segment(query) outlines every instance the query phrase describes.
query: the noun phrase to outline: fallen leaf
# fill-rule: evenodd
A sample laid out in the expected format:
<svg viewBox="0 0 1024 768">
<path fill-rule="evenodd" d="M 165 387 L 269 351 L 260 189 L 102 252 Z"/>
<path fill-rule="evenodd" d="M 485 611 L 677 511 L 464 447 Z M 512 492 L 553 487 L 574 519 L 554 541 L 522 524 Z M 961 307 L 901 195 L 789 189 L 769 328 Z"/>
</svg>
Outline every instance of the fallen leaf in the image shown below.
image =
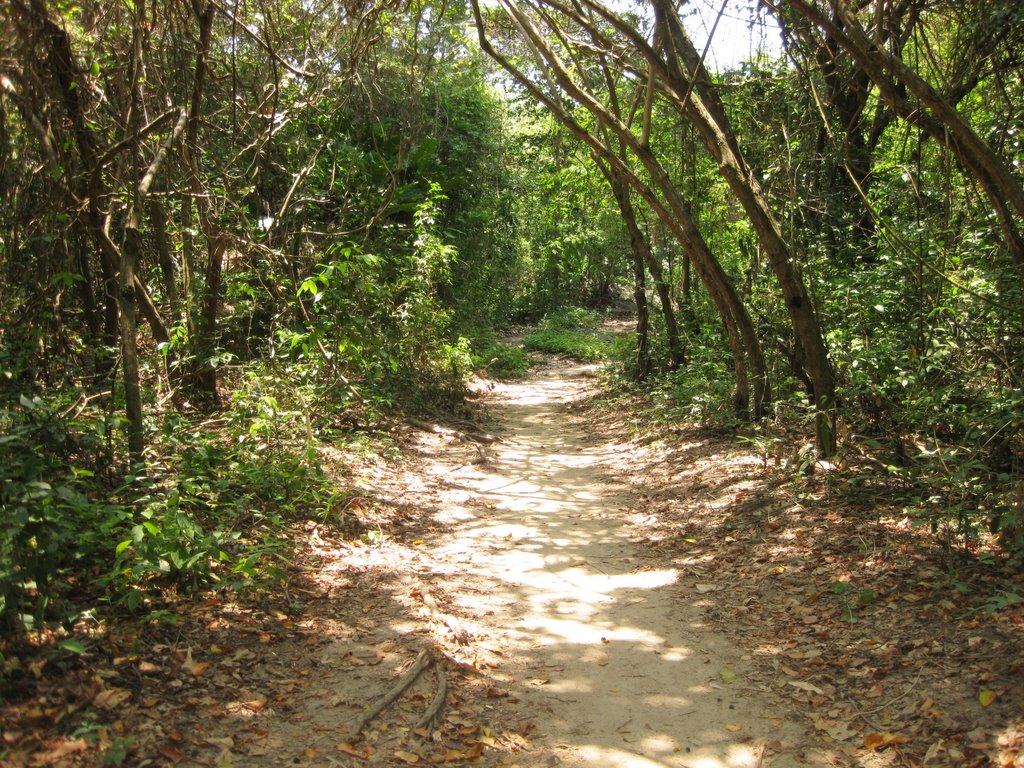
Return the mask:
<svg viewBox="0 0 1024 768">
<path fill-rule="evenodd" d="M 240 702 L 244 707 L 254 712 L 259 712 L 266 708 L 269 700 L 264 696 L 257 696 L 247 700 Z"/>
<path fill-rule="evenodd" d="M 737 724 L 730 723 L 725 725 L 726 730 L 733 732 L 738 732 L 742 730 L 741 725 Z"/>
<path fill-rule="evenodd" d="M 818 687 L 813 684 L 803 681 L 788 680 L 788 684 L 802 690 L 820 695 L 824 695 L 824 692 Z"/>
<path fill-rule="evenodd" d="M 849 724 L 840 723 L 835 726 L 826 730 L 826 732 L 830 737 L 836 741 L 846 741 L 851 739 L 857 735 L 857 731 L 855 728 L 851 728 Z"/>
<path fill-rule="evenodd" d="M 157 751 L 164 757 L 171 762 L 176 764 L 182 760 L 184 756 L 183 750 L 172 744 L 163 744 L 157 748 Z"/>
<path fill-rule="evenodd" d="M 990 690 L 981 690 L 978 699 L 981 706 L 986 707 L 990 706 L 996 699 L 998 694 L 994 691 Z"/>
<path fill-rule="evenodd" d="M 886 748 L 895 744 L 907 743 L 907 737 L 888 732 L 880 734 L 875 732 L 872 732 L 865 735 L 863 743 L 866 748 L 878 751 Z"/>
<path fill-rule="evenodd" d="M 113 688 L 102 690 L 93 700 L 93 704 L 101 709 L 113 709 L 131 697 L 131 692 L 125 689 Z"/>
<path fill-rule="evenodd" d="M 374 752 L 373 748 L 369 746 L 366 746 L 360 749 L 347 742 L 336 745 L 336 749 L 346 754 L 365 760 L 369 759 Z"/>
<path fill-rule="evenodd" d="M 443 757 L 444 762 L 455 762 L 474 759 L 482 754 L 484 745 L 478 742 L 468 749 L 464 750 L 448 749 L 445 753 Z"/>
<path fill-rule="evenodd" d="M 403 750 L 396 750 L 393 754 L 408 764 L 415 764 L 419 763 L 420 759 L 419 755 Z"/>
<path fill-rule="evenodd" d="M 208 663 L 193 661 L 191 649 L 188 649 L 185 660 L 182 663 L 182 668 L 197 678 L 202 675 L 209 665 Z"/>
<path fill-rule="evenodd" d="M 696 591 L 700 594 L 704 594 L 719 590 L 721 588 L 717 585 L 713 584 L 703 584 L 699 583 L 695 585 Z"/>
<path fill-rule="evenodd" d="M 35 755 L 35 764 L 42 765 L 47 765 L 58 762 L 69 755 L 85 751 L 88 749 L 88 745 L 84 739 L 78 739 L 76 740 L 66 740 L 59 743 L 47 752 L 42 753 Z"/>
<path fill-rule="evenodd" d="M 734 683 L 737 679 L 737 675 L 734 671 L 727 667 L 724 667 L 720 670 L 719 675 L 723 683 L 728 684 Z"/>
</svg>

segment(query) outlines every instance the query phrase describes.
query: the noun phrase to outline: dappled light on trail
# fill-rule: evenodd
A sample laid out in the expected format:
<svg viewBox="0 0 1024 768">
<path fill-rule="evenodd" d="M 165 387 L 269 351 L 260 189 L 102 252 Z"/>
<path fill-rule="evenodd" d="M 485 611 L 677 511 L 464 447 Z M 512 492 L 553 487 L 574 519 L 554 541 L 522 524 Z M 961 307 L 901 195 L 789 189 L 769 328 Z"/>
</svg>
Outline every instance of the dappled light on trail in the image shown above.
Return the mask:
<svg viewBox="0 0 1024 768">
<path fill-rule="evenodd" d="M 630 537 L 630 503 L 606 465 L 614 446 L 591 441 L 571 420 L 570 404 L 584 392 L 591 372 L 583 366 L 500 387 L 504 440 L 490 448 L 486 460 L 453 465 L 444 455 L 436 456 L 433 471 L 446 488 L 435 518 L 454 533 L 431 548 L 431 590 L 443 591 L 482 643 L 467 646 L 467 661 L 513 689 L 561 765 L 643 768 L 739 768 L 764 764 L 764 741 L 777 736 L 784 723 L 756 701 L 756 693 L 736 681 L 733 670 L 744 667 L 742 653 L 703 627 L 697 612 L 681 598 L 679 571 L 654 562 Z"/>
</svg>

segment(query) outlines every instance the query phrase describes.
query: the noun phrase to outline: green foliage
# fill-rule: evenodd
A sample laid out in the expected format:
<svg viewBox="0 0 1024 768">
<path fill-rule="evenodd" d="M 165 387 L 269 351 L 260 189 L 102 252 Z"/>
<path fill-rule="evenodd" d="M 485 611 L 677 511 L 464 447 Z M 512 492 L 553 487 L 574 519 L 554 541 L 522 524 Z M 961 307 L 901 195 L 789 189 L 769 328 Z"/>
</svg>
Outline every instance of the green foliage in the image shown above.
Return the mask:
<svg viewBox="0 0 1024 768">
<path fill-rule="evenodd" d="M 477 330 L 471 334 L 472 363 L 474 371 L 483 371 L 489 376 L 500 379 L 515 379 L 525 376 L 533 362 L 521 345 L 506 343 L 498 340 L 493 330 Z"/>
<path fill-rule="evenodd" d="M 686 364 L 675 371 L 663 374 L 655 380 L 652 396 L 656 405 L 656 418 L 662 423 L 668 424 L 679 421 L 698 421 L 719 429 L 734 430 L 739 424 L 731 403 L 734 379 L 731 375 L 729 358 L 721 350 L 710 346 L 694 344 L 688 348 L 689 354 Z"/>
<path fill-rule="evenodd" d="M 542 319 L 525 347 L 587 360 L 615 359 L 628 375 L 635 339 L 605 339 L 598 312 L 563 305 L 608 306 L 631 279 L 628 240 L 604 178 L 570 135 L 536 105 L 499 89 L 469 39 L 465 5 L 398 7 L 357 17 L 288 0 L 276 18 L 275 52 L 236 32 L 239 24 L 261 24 L 255 8 L 237 7 L 238 21 L 215 14 L 210 51 L 231 50 L 231 76 L 206 78 L 189 163 L 169 161 L 158 176 L 142 233 L 147 254 L 142 275 L 170 338 L 154 346 L 145 330 L 139 336 L 149 444 L 146 473 L 125 478 L 117 313 L 102 250 L 120 242 L 138 181 L 136 163 L 117 161 L 116 139 L 141 127 L 122 122 L 131 96 L 111 73 L 134 71 L 132 38 L 143 31 L 161 44 L 144 47 L 143 114 L 157 115 L 195 89 L 197 22 L 187 3 L 155 6 L 140 31 L 130 4 L 113 4 L 98 27 L 73 6 L 52 9 L 69 35 L 81 114 L 70 115 L 45 47 L 52 42 L 26 19 L 10 33 L 11 59 L 23 73 L 11 98 L 35 111 L 3 111 L 0 186 L 0 620 L 8 628 L 74 619 L 76 596 L 104 574 L 110 599 L 137 606 L 152 590 L 271 580 L 287 547 L 282 534 L 291 520 L 331 518 L 340 498 L 322 461 L 323 446 L 352 439 L 346 428 L 381 427 L 403 411 L 459 407 L 473 370 L 514 377 L 528 370 L 530 355 L 491 332 L 513 319 Z M 1020 467 L 1024 466 L 1024 299 L 1020 279 L 991 206 L 942 144 L 886 111 L 840 51 L 826 79 L 815 60 L 757 62 L 725 76 L 728 114 L 818 311 L 838 378 L 838 408 L 851 446 L 870 448 L 912 515 L 949 539 L 973 545 L 989 527 L 1008 551 L 1024 554 Z M 752 230 L 699 138 L 659 97 L 652 108 L 649 138 L 711 247 L 750 311 L 768 358 L 776 418 L 801 433 L 812 429 L 800 354 L 779 288 Z M 1020 43 L 1018 6 L 1002 2 L 946 13 L 926 8 L 906 31 L 905 64 L 923 52 L 921 74 L 942 92 L 964 91 L 956 107 L 1012 171 L 1024 161 L 1024 85 L 1003 71 Z M 642 227 L 676 297 L 688 363 L 669 374 L 664 329 L 652 310 L 653 399 L 657 421 L 697 420 L 734 431 L 734 372 L 714 303 L 697 284 L 684 289 L 684 260 L 672 236 L 638 205 Z M 109 233 L 92 228 L 58 179 L 93 179 L 111 226 Z M 188 371 L 214 368 L 218 413 L 196 413 L 189 394 Z M 766 463 L 776 446 L 767 429 L 744 432 Z M 219 293 L 205 302 L 217 276 L 206 261 L 224 245 Z M 145 134 L 154 146 L 170 138 L 171 120 Z M 281 70 L 280 61 L 303 62 L 308 78 Z M 626 77 L 618 101 L 628 105 L 635 78 Z M 992 49 L 998 53 L 975 71 L 968 64 Z"/>
<path fill-rule="evenodd" d="M 529 350 L 567 356 L 582 361 L 593 362 L 607 360 L 612 350 L 612 341 L 608 336 L 597 331 L 603 320 L 599 312 L 579 307 L 561 307 L 546 314 L 538 325 L 537 329 L 527 335 L 523 341 L 525 348 Z"/>
<path fill-rule="evenodd" d="M 544 316 L 538 326 L 540 330 L 556 331 L 565 330 L 596 330 L 603 321 L 603 317 L 596 311 L 580 307 L 564 307 L 548 313 Z"/>
<path fill-rule="evenodd" d="M 186 588 L 215 583 L 237 586 L 280 578 L 278 562 L 290 546 L 283 536 L 286 525 L 297 520 L 326 518 L 339 493 L 331 477 L 321 468 L 316 437 L 323 414 L 313 406 L 313 387 L 308 383 L 284 387 L 286 372 L 268 368 L 251 371 L 236 389 L 222 429 L 211 432 L 169 414 L 158 445 L 168 461 L 162 472 L 155 471 L 124 490 L 134 512 L 115 551 L 117 559 L 111 582 L 130 608 L 137 606 L 149 584 L 173 583 Z"/>
<path fill-rule="evenodd" d="M 40 627 L 50 618 L 66 621 L 74 618 L 75 607 L 53 603 L 54 594 L 65 586 L 65 580 L 76 577 L 103 553 L 115 531 L 122 525 L 126 512 L 119 504 L 94 500 L 102 489 L 93 470 L 84 466 L 100 449 L 99 442 L 106 427 L 103 414 L 82 412 L 74 418 L 69 418 L 66 403 L 21 395 L 18 404 L 0 412 L 0 624 L 9 629 Z"/>
</svg>

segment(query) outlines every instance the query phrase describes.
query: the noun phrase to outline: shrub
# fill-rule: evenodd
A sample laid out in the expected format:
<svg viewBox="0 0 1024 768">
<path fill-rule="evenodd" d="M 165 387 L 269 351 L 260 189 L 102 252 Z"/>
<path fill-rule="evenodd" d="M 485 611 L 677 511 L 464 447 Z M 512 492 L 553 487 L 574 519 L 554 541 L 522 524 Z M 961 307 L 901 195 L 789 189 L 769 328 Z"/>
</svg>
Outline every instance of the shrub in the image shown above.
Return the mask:
<svg viewBox="0 0 1024 768">
<path fill-rule="evenodd" d="M 473 368 L 477 371 L 484 371 L 490 376 L 500 379 L 511 379 L 523 377 L 531 366 L 531 359 L 521 346 L 504 343 L 498 340 L 494 332 L 489 330 L 477 331 L 473 336 L 471 343 Z"/>
</svg>

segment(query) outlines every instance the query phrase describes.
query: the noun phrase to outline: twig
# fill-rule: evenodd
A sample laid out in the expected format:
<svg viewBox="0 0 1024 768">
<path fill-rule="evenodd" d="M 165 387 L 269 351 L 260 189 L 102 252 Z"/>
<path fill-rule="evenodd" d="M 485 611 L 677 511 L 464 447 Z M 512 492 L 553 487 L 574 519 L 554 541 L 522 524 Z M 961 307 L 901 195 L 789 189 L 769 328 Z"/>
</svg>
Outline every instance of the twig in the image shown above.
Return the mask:
<svg viewBox="0 0 1024 768">
<path fill-rule="evenodd" d="M 426 712 L 416 725 L 415 728 L 421 728 L 432 729 L 437 719 L 444 707 L 447 699 L 448 686 L 444 666 L 436 663 L 435 668 L 438 679 L 438 686 L 434 697 Z"/>
<path fill-rule="evenodd" d="M 876 714 L 891 706 L 898 701 L 904 698 L 910 693 L 917 688 L 917 684 L 922 674 L 920 671 L 913 681 L 904 692 L 887 702 L 873 709 L 861 713 L 851 701 L 850 703 L 855 712 L 870 725 L 873 725 L 865 719 L 867 715 Z"/>
<path fill-rule="evenodd" d="M 418 655 L 414 663 L 398 681 L 359 719 L 352 733 L 353 738 L 358 737 L 367 724 L 398 698 L 405 690 L 411 686 L 422 672 L 435 661 L 428 649 L 422 649 Z"/>
</svg>

